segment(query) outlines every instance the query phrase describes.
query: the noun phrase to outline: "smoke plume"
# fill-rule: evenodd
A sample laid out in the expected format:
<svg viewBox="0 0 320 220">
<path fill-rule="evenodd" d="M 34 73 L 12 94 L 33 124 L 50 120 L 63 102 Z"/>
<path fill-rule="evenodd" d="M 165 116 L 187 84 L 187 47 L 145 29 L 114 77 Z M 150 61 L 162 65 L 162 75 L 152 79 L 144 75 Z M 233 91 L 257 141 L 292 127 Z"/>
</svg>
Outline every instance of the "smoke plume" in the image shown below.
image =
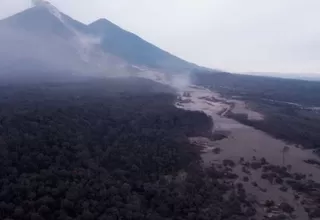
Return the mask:
<svg viewBox="0 0 320 220">
<path fill-rule="evenodd" d="M 44 0 L 31 0 L 32 4 L 32 5 L 37 6 L 44 5 L 42 4 L 48 3 Z"/>
<path fill-rule="evenodd" d="M 178 89 L 178 90 L 182 90 L 186 88 L 191 85 L 191 81 L 190 76 L 188 73 L 184 73 L 182 74 L 176 74 L 172 76 L 171 81 L 172 86 Z"/>
</svg>

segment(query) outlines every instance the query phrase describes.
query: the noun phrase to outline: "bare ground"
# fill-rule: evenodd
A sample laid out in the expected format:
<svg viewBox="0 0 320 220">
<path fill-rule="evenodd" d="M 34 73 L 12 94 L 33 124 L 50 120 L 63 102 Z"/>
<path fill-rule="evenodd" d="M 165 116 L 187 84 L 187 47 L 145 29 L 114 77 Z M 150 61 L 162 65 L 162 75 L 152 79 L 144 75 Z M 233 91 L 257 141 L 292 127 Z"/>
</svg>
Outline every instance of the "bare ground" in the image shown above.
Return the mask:
<svg viewBox="0 0 320 220">
<path fill-rule="evenodd" d="M 299 219 L 303 220 L 310 219 L 307 213 L 313 210 L 319 211 L 320 217 L 320 207 L 314 198 L 320 200 L 320 185 L 316 185 L 320 180 L 320 170 L 317 166 L 305 163 L 304 160 L 310 159 L 319 160 L 311 151 L 304 150 L 300 147 L 287 144 L 280 140 L 276 139 L 265 133 L 250 127 L 244 125 L 231 119 L 224 117 L 228 111 L 247 114 L 249 120 L 262 120 L 265 118 L 260 113 L 250 110 L 244 102 L 237 100 L 229 100 L 222 98 L 219 94 L 198 86 L 177 85 L 171 81 L 165 74 L 157 72 L 148 71 L 142 73 L 141 76 L 147 78 L 175 87 L 179 92 L 178 102 L 176 103 L 176 107 L 196 111 L 202 111 L 213 118 L 214 125 L 213 132 L 228 132 L 228 137 L 218 141 L 212 141 L 203 137 L 196 137 L 190 138 L 190 141 L 201 147 L 204 167 L 209 167 L 213 164 L 219 167 L 224 166 L 224 161 L 233 161 L 235 166 L 230 168 L 238 177 L 230 184 L 237 184 L 241 183 L 249 196 L 255 201 L 257 210 L 256 219 Z M 281 170 L 290 177 L 282 178 L 283 183 L 268 179 L 262 178 L 263 174 L 271 174 L 265 169 L 271 166 Z M 295 181 L 296 175 L 306 174 L 302 180 L 296 181 L 305 186 L 311 187 L 315 186 L 319 187 L 306 192 L 288 185 L 286 181 Z M 283 212 L 283 204 L 288 204 L 295 209 L 293 213 Z M 251 164 L 262 160 L 267 162 L 264 166 L 252 168 Z M 283 154 L 284 146 L 288 146 L 288 151 Z M 276 173 L 276 177 L 279 177 L 280 173 Z M 270 205 L 271 200 L 274 204 Z"/>
<path fill-rule="evenodd" d="M 224 117 L 222 113 L 231 109 L 229 103 L 234 103 L 236 107 L 232 110 L 237 113 L 246 113 L 251 116 L 251 120 L 263 120 L 263 116 L 256 112 L 246 109 L 246 105 L 242 101 L 226 100 L 222 100 L 218 94 L 203 88 L 193 86 L 181 92 L 182 100 L 186 98 L 191 102 L 182 102 L 176 107 L 192 110 L 202 111 L 211 116 L 214 122 L 214 127 L 213 132 L 218 131 L 227 131 L 231 134 L 227 138 L 217 141 L 212 141 L 203 137 L 195 137 L 190 139 L 190 141 L 202 147 L 202 158 L 205 167 L 209 167 L 213 164 L 222 164 L 225 159 L 234 161 L 236 164 L 232 171 L 238 175 L 238 177 L 235 183 L 242 182 L 247 193 L 257 201 L 257 219 L 271 218 L 282 213 L 276 206 L 282 203 L 288 203 L 295 209 L 294 213 L 287 218 L 304 219 L 308 219 L 308 214 L 305 210 L 306 205 L 302 205 L 309 199 L 302 194 L 292 190 L 288 187 L 287 191 L 280 187 L 285 184 L 278 184 L 262 178 L 263 170 L 248 167 L 249 173 L 243 172 L 243 165 L 238 163 L 241 160 L 251 162 L 263 158 L 271 164 L 283 167 L 289 167 L 291 173 L 299 173 L 306 174 L 307 178 L 315 181 L 320 182 L 320 172 L 319 168 L 313 165 L 305 163 L 304 160 L 318 158 L 310 151 L 304 150 L 300 147 L 289 145 L 282 141 L 274 138 L 263 132 L 241 124 L 231 119 Z M 263 204 L 269 200 L 275 202 L 275 209 L 267 209 Z M 290 147 L 287 152 L 283 153 L 284 146 Z M 211 101 L 202 97 L 215 97 Z M 188 93 L 188 97 L 184 97 L 186 90 Z"/>
</svg>

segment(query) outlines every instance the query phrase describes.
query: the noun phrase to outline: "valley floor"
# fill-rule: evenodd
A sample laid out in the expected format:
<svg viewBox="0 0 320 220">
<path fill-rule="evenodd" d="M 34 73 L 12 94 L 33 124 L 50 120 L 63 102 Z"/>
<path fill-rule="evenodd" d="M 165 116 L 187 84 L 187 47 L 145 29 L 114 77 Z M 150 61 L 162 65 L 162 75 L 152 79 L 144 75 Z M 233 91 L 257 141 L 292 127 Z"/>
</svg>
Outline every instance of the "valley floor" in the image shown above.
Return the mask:
<svg viewBox="0 0 320 220">
<path fill-rule="evenodd" d="M 215 125 L 213 131 L 228 131 L 230 135 L 226 138 L 218 141 L 211 141 L 205 138 L 200 138 L 200 145 L 205 147 L 202 154 L 202 158 L 205 166 L 209 166 L 213 163 L 218 164 L 222 164 L 225 159 L 231 160 L 237 162 L 242 158 L 246 161 L 259 160 L 264 157 L 270 164 L 290 166 L 293 173 L 301 173 L 306 174 L 308 178 L 320 182 L 319 168 L 304 162 L 304 160 L 311 159 L 317 159 L 315 155 L 311 152 L 291 145 L 289 151 L 285 153 L 284 158 L 282 152 L 284 147 L 288 146 L 285 142 L 276 139 L 263 132 L 247 126 L 243 125 L 238 122 L 220 115 L 218 113 L 229 107 L 220 102 L 211 102 L 201 99 L 201 97 L 217 97 L 217 94 L 202 88 L 188 87 L 187 91 L 190 97 L 191 102 L 178 103 L 177 107 L 189 110 L 203 111 L 212 117 Z M 271 183 L 266 179 L 262 179 L 261 176 L 263 173 L 262 169 L 251 169 L 249 175 L 241 170 L 243 164 L 237 164 L 233 170 L 239 177 L 237 182 L 242 182 L 247 192 L 250 194 L 261 204 L 268 200 L 272 200 L 277 204 L 284 202 L 288 203 L 295 208 L 295 215 L 300 219 L 307 219 L 308 216 L 301 203 L 306 198 L 295 199 L 295 192 L 291 190 L 285 192 L 281 190 L 279 185 Z M 266 212 L 261 208 L 260 213 L 261 220 Z M 214 151 L 215 148 L 220 148 L 221 152 L 217 155 Z M 258 113 L 248 111 L 253 115 L 258 115 Z M 244 177 L 248 177 L 249 181 L 243 181 Z M 258 187 L 252 185 L 253 181 L 257 183 Z M 192 140 L 197 142 L 197 138 Z M 186 92 L 184 90 L 181 95 Z"/>
<path fill-rule="evenodd" d="M 319 194 L 319 188 L 312 189 L 306 193 L 296 187 L 290 187 L 293 181 L 301 180 L 301 184 L 313 188 L 308 183 L 315 183 L 320 182 L 320 178 L 319 167 L 306 163 L 305 160 L 312 159 L 317 160 L 317 156 L 310 151 L 295 145 L 289 145 L 283 141 L 276 139 L 265 133 L 256 129 L 242 124 L 224 116 L 229 111 L 236 113 L 243 113 L 247 114 L 250 120 L 263 120 L 263 115 L 248 109 L 244 102 L 240 101 L 223 99 L 216 93 L 204 88 L 195 86 L 178 87 L 179 95 L 176 106 L 187 110 L 202 111 L 211 116 L 214 123 L 213 133 L 218 132 L 228 133 L 227 137 L 217 141 L 213 141 L 204 137 L 196 137 L 189 140 L 203 148 L 202 153 L 203 162 L 205 167 L 209 167 L 213 164 L 220 165 L 228 160 L 232 160 L 235 164 L 232 171 L 238 175 L 238 177 L 233 184 L 242 183 L 246 191 L 257 203 L 257 219 L 279 219 L 283 213 L 279 211 L 280 204 L 289 204 L 296 210 L 287 218 L 308 219 L 308 213 L 314 212 L 311 216 L 320 210 L 315 205 L 314 194 Z M 268 167 L 276 167 L 285 169 L 285 173 L 290 173 L 292 179 L 286 178 L 276 181 L 272 178 L 266 178 Z M 162 77 L 157 76 L 156 81 L 168 84 L 168 82 Z M 268 201 L 273 201 L 275 205 L 267 208 L 264 204 L 268 203 Z M 257 168 L 251 164 L 258 164 Z M 303 175 L 303 178 L 296 177 Z"/>
</svg>

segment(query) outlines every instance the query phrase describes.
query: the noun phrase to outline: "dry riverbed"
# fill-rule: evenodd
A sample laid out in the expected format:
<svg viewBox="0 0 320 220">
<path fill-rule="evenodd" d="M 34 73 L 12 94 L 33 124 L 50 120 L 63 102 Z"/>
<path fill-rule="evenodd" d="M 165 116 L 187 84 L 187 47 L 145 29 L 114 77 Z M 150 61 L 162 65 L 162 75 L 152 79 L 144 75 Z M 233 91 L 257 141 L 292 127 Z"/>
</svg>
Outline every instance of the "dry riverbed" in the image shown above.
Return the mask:
<svg viewBox="0 0 320 220">
<path fill-rule="evenodd" d="M 210 140 L 204 137 L 196 137 L 190 138 L 191 142 L 202 148 L 202 157 L 204 166 L 208 168 L 213 167 L 227 173 L 232 172 L 232 177 L 229 184 L 235 184 L 245 190 L 247 195 L 255 201 L 256 205 L 256 219 L 298 219 L 304 220 L 310 217 L 320 216 L 320 185 L 320 171 L 319 166 L 303 162 L 306 160 L 319 160 L 311 151 L 303 150 L 302 147 L 289 145 L 282 141 L 274 138 L 263 132 L 242 124 L 225 116 L 228 111 L 236 113 L 247 114 L 249 120 L 262 120 L 265 118 L 260 113 L 249 110 L 244 102 L 237 100 L 228 100 L 223 98 L 218 94 L 202 87 L 182 85 L 171 80 L 162 73 L 150 72 L 143 72 L 141 76 L 172 86 L 180 92 L 176 106 L 187 110 L 202 111 L 211 117 L 214 123 L 213 133 L 222 133 L 225 137 L 215 141 Z"/>
<path fill-rule="evenodd" d="M 209 167 L 213 164 L 217 165 L 224 164 L 225 160 L 234 162 L 234 166 L 229 168 L 238 176 L 233 180 L 235 184 L 241 183 L 249 196 L 255 199 L 257 206 L 257 218 L 260 219 L 289 219 L 293 218 L 298 219 L 308 219 L 308 209 L 312 209 L 314 213 L 318 211 L 318 207 L 314 207 L 315 201 L 312 200 L 312 193 L 316 193 L 320 192 L 317 185 L 308 187 L 316 187 L 311 192 L 306 194 L 300 190 L 292 189 L 290 184 L 297 179 L 303 184 L 308 181 L 313 181 L 320 182 L 320 171 L 318 167 L 304 162 L 306 159 L 318 159 L 311 151 L 304 150 L 297 146 L 291 146 L 280 140 L 274 138 L 263 132 L 241 124 L 231 119 L 224 117 L 224 112 L 230 110 L 232 103 L 234 108 L 232 110 L 236 113 L 245 113 L 250 115 L 249 119 L 254 120 L 263 120 L 263 116 L 246 108 L 246 105 L 240 101 L 222 99 L 218 94 L 203 88 L 192 86 L 180 92 L 180 98 L 177 107 L 189 110 L 202 111 L 211 116 L 214 122 L 214 127 L 213 132 L 219 132 L 223 131 L 228 133 L 228 137 L 217 141 L 212 141 L 203 137 L 198 137 L 190 138 L 190 141 L 202 147 L 202 157 L 205 167 Z M 289 212 L 283 212 L 283 207 L 287 205 L 294 209 Z M 261 160 L 265 163 L 258 165 L 259 168 L 253 168 L 250 163 L 255 163 L 259 164 Z M 282 170 L 286 174 L 276 175 L 277 169 Z M 272 175 L 267 168 L 271 166 Z M 303 178 L 299 179 L 302 174 Z M 275 203 L 272 205 L 267 203 Z"/>
</svg>

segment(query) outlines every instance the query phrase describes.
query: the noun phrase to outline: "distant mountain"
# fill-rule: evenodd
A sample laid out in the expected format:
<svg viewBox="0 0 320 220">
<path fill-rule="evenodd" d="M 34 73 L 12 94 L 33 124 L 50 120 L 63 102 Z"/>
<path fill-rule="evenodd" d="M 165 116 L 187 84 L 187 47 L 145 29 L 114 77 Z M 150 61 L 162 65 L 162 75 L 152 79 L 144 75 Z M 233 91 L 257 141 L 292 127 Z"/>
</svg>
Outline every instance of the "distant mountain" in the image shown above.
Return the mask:
<svg viewBox="0 0 320 220">
<path fill-rule="evenodd" d="M 111 53 L 127 61 L 132 64 L 145 66 L 153 68 L 158 68 L 168 70 L 178 71 L 189 70 L 197 67 L 196 65 L 185 61 L 159 48 L 144 40 L 138 36 L 132 33 L 122 29 L 118 26 L 105 19 L 101 19 L 96 21 L 89 25 L 90 30 L 97 35 L 101 36 L 102 40 L 101 45 L 104 51 Z"/>
<path fill-rule="evenodd" d="M 6 25 L 7 27 L 11 27 L 16 29 L 20 29 L 31 33 L 35 35 L 58 35 L 62 37 L 71 37 L 72 33 L 55 15 L 49 12 L 48 8 L 37 6 L 39 7 L 34 7 L 19 13 L 15 15 L 5 19 L 1 21 L 0 25 Z"/>
<path fill-rule="evenodd" d="M 89 25 L 81 23 L 62 13 L 50 3 L 40 0 L 36 6 L 0 21 L 0 75 L 9 74 L 15 75 L 23 70 L 25 75 L 31 73 L 44 72 L 68 74 L 91 74 L 95 75 L 108 74 L 123 74 L 136 68 L 149 68 L 161 70 L 168 72 L 180 72 L 189 71 L 198 67 L 194 64 L 189 63 L 149 43 L 137 36 L 124 30 L 105 19 L 101 19 Z"/>
<path fill-rule="evenodd" d="M 263 76 L 279 78 L 290 79 L 294 79 L 312 81 L 320 81 L 320 75 L 317 73 L 292 73 L 274 72 L 244 72 L 240 74 L 258 76 Z"/>
<path fill-rule="evenodd" d="M 22 76 L 27 75 L 38 75 L 39 72 L 54 73 L 60 75 L 57 73 L 72 74 L 95 74 L 106 72 L 114 68 L 115 65 L 107 65 L 110 63 L 109 56 L 101 51 L 97 42 L 95 42 L 95 38 L 83 32 L 77 31 L 83 28 L 84 31 L 87 27 L 79 22 L 73 20 L 67 16 L 61 13 L 53 6 L 46 3 L 29 9 L 1 21 L 0 22 L 0 74 L 13 75 L 24 72 Z"/>
</svg>

